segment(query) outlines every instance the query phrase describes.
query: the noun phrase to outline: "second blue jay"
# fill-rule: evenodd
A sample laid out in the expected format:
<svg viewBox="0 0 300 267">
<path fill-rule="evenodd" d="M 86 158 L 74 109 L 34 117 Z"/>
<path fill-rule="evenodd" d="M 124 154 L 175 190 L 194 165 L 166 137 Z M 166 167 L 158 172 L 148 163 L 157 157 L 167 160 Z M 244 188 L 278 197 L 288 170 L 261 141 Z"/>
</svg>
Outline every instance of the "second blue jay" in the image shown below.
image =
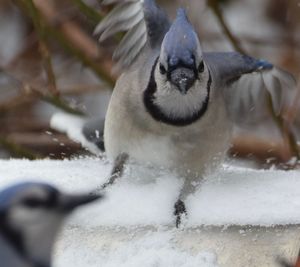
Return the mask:
<svg viewBox="0 0 300 267">
<path fill-rule="evenodd" d="M 9 187 L 0 193 L 0 267 L 50 267 L 52 251 L 55 239 L 64 219 L 75 209 L 80 206 L 96 200 L 102 197 L 101 195 L 80 194 L 76 195 L 64 194 L 52 186 L 42 183 L 22 183 Z"/>
</svg>

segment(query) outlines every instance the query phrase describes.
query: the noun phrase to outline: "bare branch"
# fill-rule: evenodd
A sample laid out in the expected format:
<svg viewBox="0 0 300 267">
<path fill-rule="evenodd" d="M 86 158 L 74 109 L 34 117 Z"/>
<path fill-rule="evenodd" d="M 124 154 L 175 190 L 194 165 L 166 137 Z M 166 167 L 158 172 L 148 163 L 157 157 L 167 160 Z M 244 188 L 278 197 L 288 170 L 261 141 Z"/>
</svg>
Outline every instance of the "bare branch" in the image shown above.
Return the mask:
<svg viewBox="0 0 300 267">
<path fill-rule="evenodd" d="M 207 2 L 212 11 L 215 15 L 218 21 L 221 26 L 224 33 L 230 41 L 233 46 L 235 49 L 237 51 L 243 54 L 247 54 L 245 50 L 242 47 L 239 40 L 238 39 L 231 31 L 226 23 L 221 10 L 219 4 L 218 0 L 208 0 Z"/>
</svg>

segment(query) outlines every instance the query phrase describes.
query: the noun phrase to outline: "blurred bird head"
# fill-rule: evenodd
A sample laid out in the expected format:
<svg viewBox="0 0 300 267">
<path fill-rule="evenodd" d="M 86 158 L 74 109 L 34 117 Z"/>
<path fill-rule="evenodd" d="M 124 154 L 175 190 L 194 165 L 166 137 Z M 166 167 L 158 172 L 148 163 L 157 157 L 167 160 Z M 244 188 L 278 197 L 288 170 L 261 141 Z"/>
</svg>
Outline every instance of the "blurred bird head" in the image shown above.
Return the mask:
<svg viewBox="0 0 300 267">
<path fill-rule="evenodd" d="M 202 53 L 200 43 L 197 34 L 188 19 L 185 10 L 181 8 L 177 12 L 177 16 L 163 40 L 159 60 L 159 70 L 161 75 L 165 75 L 169 83 L 182 94 L 185 95 L 194 84 L 204 70 L 204 63 L 202 59 Z"/>
<path fill-rule="evenodd" d="M 63 193 L 50 185 L 42 183 L 24 183 L 12 186 L 0 192 L 0 234 L 15 251 L 23 258 L 34 266 L 50 266 L 52 248 L 57 234 L 62 224 L 64 218 L 76 208 L 100 198 L 102 196 L 84 194 L 72 195 Z"/>
</svg>

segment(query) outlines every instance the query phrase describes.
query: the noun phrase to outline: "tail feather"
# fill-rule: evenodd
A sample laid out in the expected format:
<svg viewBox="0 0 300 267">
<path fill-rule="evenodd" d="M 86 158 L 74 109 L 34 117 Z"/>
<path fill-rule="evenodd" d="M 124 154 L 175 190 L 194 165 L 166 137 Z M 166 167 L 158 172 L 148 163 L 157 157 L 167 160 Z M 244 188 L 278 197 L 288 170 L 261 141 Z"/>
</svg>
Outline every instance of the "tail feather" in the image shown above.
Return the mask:
<svg viewBox="0 0 300 267">
<path fill-rule="evenodd" d="M 72 140 L 81 144 L 85 148 L 94 154 L 98 155 L 104 151 L 103 132 L 104 120 L 98 119 L 93 120 L 72 115 L 64 113 L 57 113 L 52 116 L 50 123 L 50 127 L 53 129 L 66 134 Z"/>
</svg>

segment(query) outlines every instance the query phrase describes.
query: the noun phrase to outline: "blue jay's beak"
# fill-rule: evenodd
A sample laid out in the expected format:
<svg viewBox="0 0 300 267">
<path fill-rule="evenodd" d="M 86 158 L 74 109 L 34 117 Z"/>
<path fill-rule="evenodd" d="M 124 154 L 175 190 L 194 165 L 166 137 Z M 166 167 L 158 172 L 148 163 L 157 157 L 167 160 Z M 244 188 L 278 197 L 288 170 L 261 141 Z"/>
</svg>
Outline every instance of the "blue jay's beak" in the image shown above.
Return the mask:
<svg viewBox="0 0 300 267">
<path fill-rule="evenodd" d="M 98 195 L 94 194 L 89 194 L 73 195 L 69 195 L 66 194 L 62 195 L 59 201 L 59 209 L 62 211 L 67 213 L 72 211 L 79 206 L 87 204 L 97 200 L 103 198 L 103 195 L 99 194 Z"/>
<path fill-rule="evenodd" d="M 180 67 L 175 69 L 170 73 L 169 77 L 169 81 L 177 87 L 181 94 L 185 95 L 188 91 L 193 85 L 196 79 L 195 72 L 194 70 L 190 68 Z"/>
</svg>

